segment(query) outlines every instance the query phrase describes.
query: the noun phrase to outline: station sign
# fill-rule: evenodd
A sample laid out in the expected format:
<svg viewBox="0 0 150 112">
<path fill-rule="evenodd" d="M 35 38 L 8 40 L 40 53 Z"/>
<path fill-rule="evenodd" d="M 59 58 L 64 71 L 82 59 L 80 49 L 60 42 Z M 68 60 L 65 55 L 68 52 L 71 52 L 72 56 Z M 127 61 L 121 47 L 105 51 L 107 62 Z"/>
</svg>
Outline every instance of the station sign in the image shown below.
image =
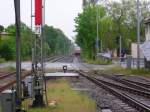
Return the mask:
<svg viewBox="0 0 150 112">
<path fill-rule="evenodd" d="M 41 35 L 41 25 L 36 25 L 35 28 L 35 34 L 40 35 Z"/>
</svg>

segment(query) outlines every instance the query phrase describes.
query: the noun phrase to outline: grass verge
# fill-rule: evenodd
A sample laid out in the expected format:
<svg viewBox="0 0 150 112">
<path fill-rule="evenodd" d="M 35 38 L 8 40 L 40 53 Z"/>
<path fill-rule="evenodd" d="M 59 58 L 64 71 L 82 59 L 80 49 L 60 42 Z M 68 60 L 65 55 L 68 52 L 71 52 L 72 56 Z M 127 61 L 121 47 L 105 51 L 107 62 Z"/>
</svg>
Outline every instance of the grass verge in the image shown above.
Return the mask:
<svg viewBox="0 0 150 112">
<path fill-rule="evenodd" d="M 104 60 L 100 59 L 92 60 L 86 60 L 88 59 L 84 60 L 89 64 L 93 64 L 106 65 L 112 64 L 112 61 L 110 60 Z"/>
<path fill-rule="evenodd" d="M 4 58 L 0 58 L 0 63 L 2 63 L 6 62 Z"/>
<path fill-rule="evenodd" d="M 13 67 L 10 66 L 5 68 L 0 68 L 0 72 L 15 72 L 17 70 Z"/>
<path fill-rule="evenodd" d="M 141 75 L 146 76 L 150 76 L 150 70 L 144 69 L 138 69 L 140 70 L 136 69 L 126 69 L 119 66 L 115 67 L 114 67 L 106 69 L 100 72 L 109 73 L 118 74 L 131 75 L 140 75 L 143 76 Z"/>
<path fill-rule="evenodd" d="M 57 103 L 57 105 L 55 106 L 50 106 L 47 108 L 41 108 L 33 109 L 29 109 L 28 112 L 95 112 L 96 110 L 96 106 L 94 101 L 87 96 L 83 95 L 76 91 L 71 90 L 71 87 L 69 86 L 69 82 L 65 81 L 67 80 L 62 79 L 60 80 L 59 78 L 59 80 L 48 82 L 48 99 L 49 103 L 51 101 L 56 101 Z"/>
</svg>

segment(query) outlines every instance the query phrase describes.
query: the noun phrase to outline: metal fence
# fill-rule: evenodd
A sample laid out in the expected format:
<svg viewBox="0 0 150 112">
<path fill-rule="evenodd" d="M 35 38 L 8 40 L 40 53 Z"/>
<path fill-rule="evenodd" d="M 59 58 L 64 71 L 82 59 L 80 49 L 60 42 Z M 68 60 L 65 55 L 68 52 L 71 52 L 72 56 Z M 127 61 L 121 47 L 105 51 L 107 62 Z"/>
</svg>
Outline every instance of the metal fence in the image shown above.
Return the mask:
<svg viewBox="0 0 150 112">
<path fill-rule="evenodd" d="M 130 67 L 131 68 L 137 68 L 137 65 L 138 59 L 136 58 L 129 57 L 125 58 L 121 58 L 123 57 L 119 58 L 121 57 L 113 58 L 109 58 L 101 56 L 98 57 L 101 59 L 107 61 L 107 60 L 111 60 L 111 61 L 120 65 L 126 68 Z M 145 68 L 145 59 L 144 58 L 140 58 L 139 60 L 140 66 L 140 68 Z"/>
</svg>

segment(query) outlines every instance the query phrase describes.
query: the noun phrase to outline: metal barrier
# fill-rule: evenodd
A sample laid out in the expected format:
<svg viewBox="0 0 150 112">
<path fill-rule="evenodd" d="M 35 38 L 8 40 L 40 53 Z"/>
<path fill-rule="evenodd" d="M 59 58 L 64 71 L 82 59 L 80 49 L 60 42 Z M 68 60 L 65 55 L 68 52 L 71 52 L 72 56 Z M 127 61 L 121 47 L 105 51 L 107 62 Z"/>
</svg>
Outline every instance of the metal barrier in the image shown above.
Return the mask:
<svg viewBox="0 0 150 112">
<path fill-rule="evenodd" d="M 111 60 L 116 63 L 121 65 L 127 68 L 137 68 L 137 61 L 138 59 L 137 58 L 133 58 L 130 56 L 124 57 L 126 58 L 122 57 L 113 58 L 115 57 L 111 58 L 109 58 L 101 56 L 99 56 L 99 58 L 105 61 L 110 61 Z M 141 58 L 139 59 L 140 63 L 140 68 L 145 68 L 145 59 L 143 58 Z"/>
</svg>

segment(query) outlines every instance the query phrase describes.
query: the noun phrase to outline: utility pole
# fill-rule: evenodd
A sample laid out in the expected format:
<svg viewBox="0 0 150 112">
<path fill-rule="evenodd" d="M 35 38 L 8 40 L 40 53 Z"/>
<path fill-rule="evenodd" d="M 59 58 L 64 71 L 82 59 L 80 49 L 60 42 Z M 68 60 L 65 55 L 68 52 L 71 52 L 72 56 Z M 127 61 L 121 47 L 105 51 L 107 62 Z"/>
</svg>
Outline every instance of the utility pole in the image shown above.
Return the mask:
<svg viewBox="0 0 150 112">
<path fill-rule="evenodd" d="M 96 2 L 96 10 L 97 8 L 96 15 L 96 19 L 97 23 L 96 30 L 97 33 L 95 34 L 97 34 L 96 39 L 96 56 L 98 54 L 99 50 L 99 11 L 98 0 Z"/>
<path fill-rule="evenodd" d="M 121 35 L 119 40 L 120 40 L 119 44 L 120 42 L 120 47 L 119 52 L 120 60 L 121 62 L 122 55 L 121 57 L 122 49 L 122 40 Z"/>
<path fill-rule="evenodd" d="M 32 33 L 33 31 L 33 17 L 34 19 L 33 10 L 33 0 L 31 0 L 31 42 L 32 56 L 32 65 L 31 63 L 32 67 L 32 70 L 34 70 L 34 64 L 33 66 L 34 60 L 34 53 L 35 55 L 34 51 L 35 52 L 33 41 L 34 43 L 33 39 L 34 41 Z"/>
<path fill-rule="evenodd" d="M 139 6 L 140 4 L 139 0 L 137 0 L 137 67 L 139 70 L 140 66 L 140 47 L 139 49 L 140 45 L 140 10 Z"/>
<path fill-rule="evenodd" d="M 22 95 L 21 80 L 21 50 L 20 46 L 21 40 L 21 32 L 20 34 L 21 27 L 20 12 L 20 0 L 14 0 L 15 10 L 15 14 L 16 30 L 16 83 L 17 81 L 16 86 L 17 86 L 16 93 L 16 112 L 22 112 L 22 106 L 21 108 L 22 104 Z"/>
<path fill-rule="evenodd" d="M 33 0 L 31 0 L 31 32 L 33 27 L 32 21 L 33 23 L 33 11 L 32 13 L 33 9 Z"/>
</svg>

